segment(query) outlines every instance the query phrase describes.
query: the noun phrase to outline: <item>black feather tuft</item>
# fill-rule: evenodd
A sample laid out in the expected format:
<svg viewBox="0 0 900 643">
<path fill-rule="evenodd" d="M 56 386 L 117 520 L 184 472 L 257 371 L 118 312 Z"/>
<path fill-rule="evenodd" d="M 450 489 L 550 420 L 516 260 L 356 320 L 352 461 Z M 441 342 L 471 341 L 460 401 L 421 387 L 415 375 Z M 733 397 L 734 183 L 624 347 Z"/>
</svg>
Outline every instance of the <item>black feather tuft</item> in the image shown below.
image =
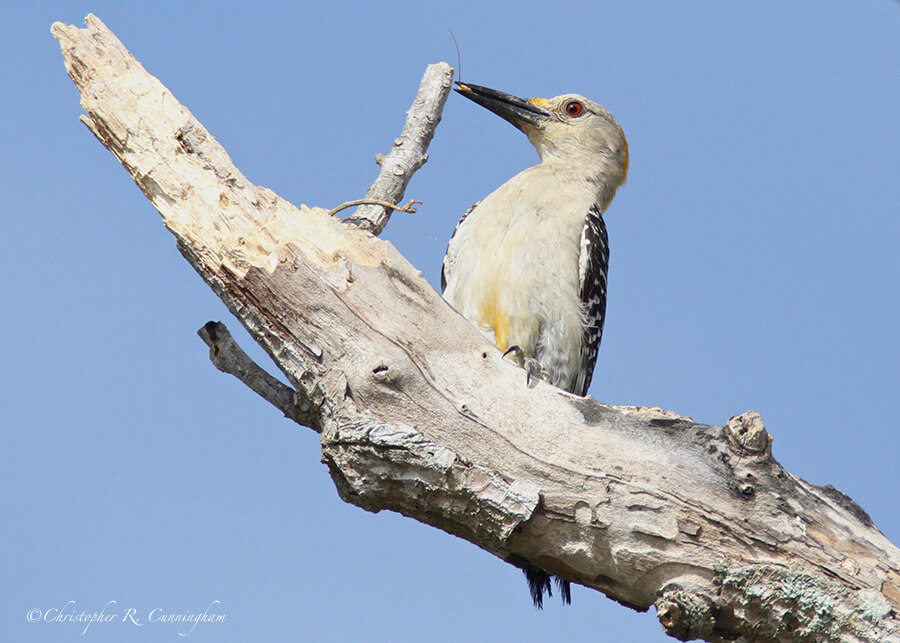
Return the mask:
<svg viewBox="0 0 900 643">
<path fill-rule="evenodd" d="M 529 586 L 529 590 L 535 607 L 538 609 L 543 609 L 543 596 L 546 591 L 548 597 L 552 596 L 552 590 L 549 573 L 538 567 L 528 563 L 523 569 L 525 575 Z"/>
<path fill-rule="evenodd" d="M 564 604 L 569 605 L 571 604 L 571 588 L 570 581 L 557 576 L 554 576 L 553 578 L 557 586 L 562 600 Z"/>
</svg>

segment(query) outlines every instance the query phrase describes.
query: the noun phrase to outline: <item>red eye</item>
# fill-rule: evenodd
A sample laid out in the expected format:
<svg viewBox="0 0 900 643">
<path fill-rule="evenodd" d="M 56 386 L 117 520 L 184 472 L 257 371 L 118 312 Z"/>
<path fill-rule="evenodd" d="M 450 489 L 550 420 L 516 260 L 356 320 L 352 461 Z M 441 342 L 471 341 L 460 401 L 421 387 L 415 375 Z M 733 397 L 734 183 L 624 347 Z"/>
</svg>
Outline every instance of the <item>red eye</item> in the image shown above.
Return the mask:
<svg viewBox="0 0 900 643">
<path fill-rule="evenodd" d="M 583 107 L 581 103 L 576 101 L 571 101 L 566 106 L 566 110 L 569 115 L 577 117 L 583 112 Z"/>
</svg>

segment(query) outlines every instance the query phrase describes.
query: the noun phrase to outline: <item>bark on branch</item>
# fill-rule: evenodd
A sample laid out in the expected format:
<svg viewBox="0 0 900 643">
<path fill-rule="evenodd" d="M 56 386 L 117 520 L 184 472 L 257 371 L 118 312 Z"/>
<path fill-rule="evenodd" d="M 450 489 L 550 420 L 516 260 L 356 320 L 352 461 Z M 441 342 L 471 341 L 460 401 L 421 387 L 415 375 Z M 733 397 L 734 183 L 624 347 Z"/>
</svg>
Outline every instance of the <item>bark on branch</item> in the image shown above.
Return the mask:
<svg viewBox="0 0 900 643">
<path fill-rule="evenodd" d="M 323 457 L 343 500 L 371 511 L 391 509 L 455 534 L 516 565 L 526 560 L 641 611 L 654 604 L 665 631 L 680 639 L 810 641 L 900 640 L 900 551 L 880 533 L 863 510 L 836 488 L 813 486 L 785 471 L 771 456 L 771 439 L 757 413 L 748 412 L 713 427 L 655 408 L 609 406 L 541 384 L 527 389 L 524 375 L 449 306 L 392 246 L 355 226 L 344 225 L 321 208 L 295 207 L 268 189 L 251 184 L 233 165 L 225 151 L 157 79 L 149 75 L 96 16 L 87 16 L 87 30 L 54 24 L 68 71 L 82 95 L 85 124 L 121 162 L 160 213 L 184 255 L 282 369 L 293 390 L 250 365 L 218 326 L 206 327 L 216 366 L 236 375 L 293 419 L 320 431 Z M 450 85 L 449 65 L 429 67 L 418 101 L 436 106 L 399 147 L 418 147 L 416 160 L 402 166 L 402 187 L 370 196 L 396 202 L 423 156 Z M 380 230 L 384 216 L 377 215 L 366 228 Z"/>
</svg>

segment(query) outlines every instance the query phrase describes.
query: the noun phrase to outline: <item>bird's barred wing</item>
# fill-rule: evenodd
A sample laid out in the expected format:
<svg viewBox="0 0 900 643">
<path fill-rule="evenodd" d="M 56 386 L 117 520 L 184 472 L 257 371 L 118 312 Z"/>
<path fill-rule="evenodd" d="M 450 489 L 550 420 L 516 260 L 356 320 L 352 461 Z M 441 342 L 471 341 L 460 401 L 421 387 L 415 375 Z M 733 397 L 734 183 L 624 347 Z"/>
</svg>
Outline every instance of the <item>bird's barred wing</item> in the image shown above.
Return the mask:
<svg viewBox="0 0 900 643">
<path fill-rule="evenodd" d="M 441 292 L 443 293 L 446 288 L 447 281 L 455 267 L 456 253 L 452 251 L 454 243 L 454 239 L 469 214 L 481 203 L 480 199 L 466 210 L 457 223 L 449 241 L 447 250 L 442 264 L 441 275 Z"/>
<path fill-rule="evenodd" d="M 581 366 L 574 383 L 573 392 L 582 396 L 586 395 L 593 373 L 604 326 L 607 295 L 607 278 L 609 258 L 609 251 L 607 231 L 600 208 L 596 204 L 590 210 L 585 222 L 581 237 L 579 264 L 580 296 L 584 308 L 585 324 L 583 328 Z"/>
</svg>

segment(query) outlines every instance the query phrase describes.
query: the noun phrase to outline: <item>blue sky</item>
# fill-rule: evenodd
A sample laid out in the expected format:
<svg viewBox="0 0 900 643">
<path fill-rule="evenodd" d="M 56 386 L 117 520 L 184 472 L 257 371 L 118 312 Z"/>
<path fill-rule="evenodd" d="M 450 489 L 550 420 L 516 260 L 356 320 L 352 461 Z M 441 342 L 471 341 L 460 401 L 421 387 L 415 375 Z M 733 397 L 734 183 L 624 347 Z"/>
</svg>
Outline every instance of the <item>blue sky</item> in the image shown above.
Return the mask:
<svg viewBox="0 0 900 643">
<path fill-rule="evenodd" d="M 427 63 L 457 60 L 448 27 L 460 41 L 463 79 L 525 96 L 579 92 L 607 106 L 626 130 L 632 155 L 629 179 L 607 212 L 612 259 L 607 326 L 591 393 L 604 402 L 663 406 L 714 425 L 750 408 L 760 412 L 774 438 L 774 455 L 787 469 L 813 483 L 835 485 L 861 504 L 890 539 L 900 541 L 897 432 L 900 203 L 900 81 L 900 3 L 888 1 L 657 2 L 471 3 L 210 3 L 35 2 L 4 9 L 5 92 L 0 104 L 4 133 L 0 160 L 5 216 L 0 357 L 4 540 L 1 629 L 8 641 L 182 641 L 172 624 L 94 623 L 85 635 L 72 623 L 28 623 L 29 610 L 60 608 L 71 600 L 81 609 L 176 613 L 201 611 L 216 600 L 227 621 L 196 628 L 188 641 L 665 640 L 652 613 L 638 615 L 587 589 L 575 587 L 572 606 L 532 610 L 522 573 L 461 540 L 392 513 L 370 514 L 340 502 L 319 456 L 317 435 L 286 420 L 235 380 L 214 370 L 195 331 L 209 319 L 223 319 L 247 349 L 252 342 L 180 255 L 158 216 L 110 154 L 78 123 L 79 101 L 48 28 L 54 20 L 77 24 L 95 12 L 224 145 L 246 176 L 293 201 L 329 207 L 362 196 L 376 172 L 373 154 L 389 151 Z M 435 284 L 448 237 L 461 211 L 537 158 L 525 137 L 495 116 L 454 94 L 448 102 L 426 165 L 413 179 L 406 196 L 424 201 L 417 215 L 396 214 L 385 234 Z"/>
</svg>

